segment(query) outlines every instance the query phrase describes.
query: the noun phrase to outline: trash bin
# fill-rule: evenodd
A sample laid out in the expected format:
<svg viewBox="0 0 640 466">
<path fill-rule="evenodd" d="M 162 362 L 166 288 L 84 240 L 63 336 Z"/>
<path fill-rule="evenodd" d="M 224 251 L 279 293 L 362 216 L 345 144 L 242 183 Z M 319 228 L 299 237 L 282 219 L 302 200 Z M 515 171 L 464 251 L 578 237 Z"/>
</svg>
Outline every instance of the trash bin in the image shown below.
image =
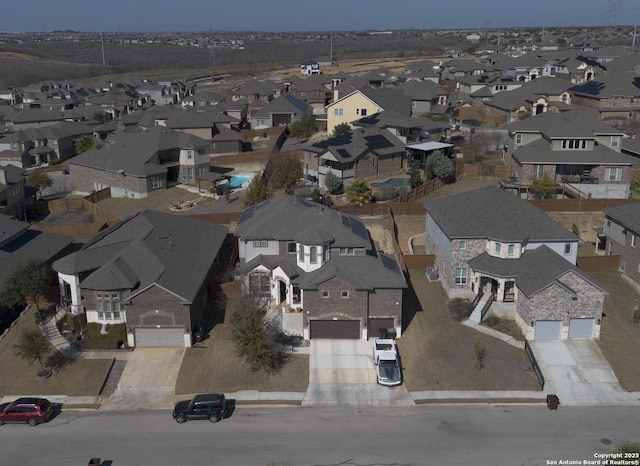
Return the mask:
<svg viewBox="0 0 640 466">
<path fill-rule="evenodd" d="M 558 396 L 554 394 L 548 394 L 546 400 L 547 398 L 547 405 L 550 410 L 557 410 L 559 404 L 560 404 Z"/>
</svg>

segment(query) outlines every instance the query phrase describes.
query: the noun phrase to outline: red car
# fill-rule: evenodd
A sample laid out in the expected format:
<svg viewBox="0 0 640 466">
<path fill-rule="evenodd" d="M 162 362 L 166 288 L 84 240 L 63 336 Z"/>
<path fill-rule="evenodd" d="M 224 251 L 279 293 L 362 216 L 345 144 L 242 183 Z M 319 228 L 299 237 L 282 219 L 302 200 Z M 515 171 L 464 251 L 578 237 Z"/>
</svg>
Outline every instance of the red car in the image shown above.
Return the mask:
<svg viewBox="0 0 640 466">
<path fill-rule="evenodd" d="M 27 423 L 32 426 L 42 423 L 49 419 L 53 412 L 53 406 L 47 399 L 41 398 L 20 398 L 12 402 L 0 404 L 0 425 L 7 423 Z"/>
</svg>

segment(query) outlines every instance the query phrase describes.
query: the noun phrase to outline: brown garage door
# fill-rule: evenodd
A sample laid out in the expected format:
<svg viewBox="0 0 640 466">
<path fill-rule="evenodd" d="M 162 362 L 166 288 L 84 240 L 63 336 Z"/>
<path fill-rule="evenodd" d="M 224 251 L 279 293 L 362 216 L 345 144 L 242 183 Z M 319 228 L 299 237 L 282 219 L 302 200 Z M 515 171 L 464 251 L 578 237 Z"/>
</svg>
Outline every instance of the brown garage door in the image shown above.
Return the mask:
<svg viewBox="0 0 640 466">
<path fill-rule="evenodd" d="M 395 329 L 395 324 L 393 318 L 369 318 L 369 338 L 384 338 L 388 337 L 387 329 Z"/>
<path fill-rule="evenodd" d="M 139 347 L 185 347 L 184 336 L 184 328 L 135 328 L 135 345 Z"/>
<path fill-rule="evenodd" d="M 310 324 L 310 337 L 313 338 L 350 339 L 360 339 L 360 320 L 312 320 Z"/>
</svg>

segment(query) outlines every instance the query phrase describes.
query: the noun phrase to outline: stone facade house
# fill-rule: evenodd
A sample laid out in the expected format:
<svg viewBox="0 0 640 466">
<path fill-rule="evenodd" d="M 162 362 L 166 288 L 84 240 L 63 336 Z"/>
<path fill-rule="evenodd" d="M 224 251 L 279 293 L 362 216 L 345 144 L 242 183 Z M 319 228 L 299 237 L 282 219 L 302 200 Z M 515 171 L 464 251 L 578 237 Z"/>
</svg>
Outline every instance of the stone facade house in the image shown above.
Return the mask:
<svg viewBox="0 0 640 466">
<path fill-rule="evenodd" d="M 295 196 L 284 195 L 244 209 L 234 233 L 238 238 L 240 269 L 247 292 L 264 300 L 270 311 L 286 332 L 308 338 L 337 338 L 356 339 L 377 337 L 392 329 L 397 336 L 401 336 L 403 291 L 407 285 L 396 256 L 375 252 L 367 227 L 361 220 Z"/>
<path fill-rule="evenodd" d="M 426 214 L 427 251 L 435 254 L 435 266 L 442 285 L 450 298 L 470 298 L 474 309 L 471 318 L 479 323 L 487 310 L 497 315 L 514 319 L 527 339 L 552 340 L 571 338 L 599 338 L 605 292 L 575 266 L 579 239 L 530 203 L 496 187 L 491 186 L 425 202 Z"/>
<path fill-rule="evenodd" d="M 77 251 L 52 263 L 60 284 L 62 304 L 74 315 L 85 313 L 88 321 L 105 325 L 126 323 L 128 346 L 167 346 L 171 347 L 192 346 L 192 331 L 207 320 L 212 309 L 212 302 L 209 297 L 209 289 L 214 283 L 214 277 L 223 270 L 219 255 L 227 235 L 227 227 L 160 212 L 144 210 L 101 232 Z"/>
</svg>

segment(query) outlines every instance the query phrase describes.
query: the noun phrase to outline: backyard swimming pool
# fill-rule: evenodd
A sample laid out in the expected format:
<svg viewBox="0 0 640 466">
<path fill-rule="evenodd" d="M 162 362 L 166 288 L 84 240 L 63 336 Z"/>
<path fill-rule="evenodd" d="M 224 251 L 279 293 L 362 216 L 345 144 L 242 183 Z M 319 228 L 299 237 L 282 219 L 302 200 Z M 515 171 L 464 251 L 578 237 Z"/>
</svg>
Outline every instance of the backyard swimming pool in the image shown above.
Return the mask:
<svg viewBox="0 0 640 466">
<path fill-rule="evenodd" d="M 242 188 L 244 184 L 251 180 L 252 176 L 248 175 L 233 175 L 230 180 L 227 180 L 218 184 L 216 189 L 223 190 L 228 185 L 231 190 Z"/>
</svg>

